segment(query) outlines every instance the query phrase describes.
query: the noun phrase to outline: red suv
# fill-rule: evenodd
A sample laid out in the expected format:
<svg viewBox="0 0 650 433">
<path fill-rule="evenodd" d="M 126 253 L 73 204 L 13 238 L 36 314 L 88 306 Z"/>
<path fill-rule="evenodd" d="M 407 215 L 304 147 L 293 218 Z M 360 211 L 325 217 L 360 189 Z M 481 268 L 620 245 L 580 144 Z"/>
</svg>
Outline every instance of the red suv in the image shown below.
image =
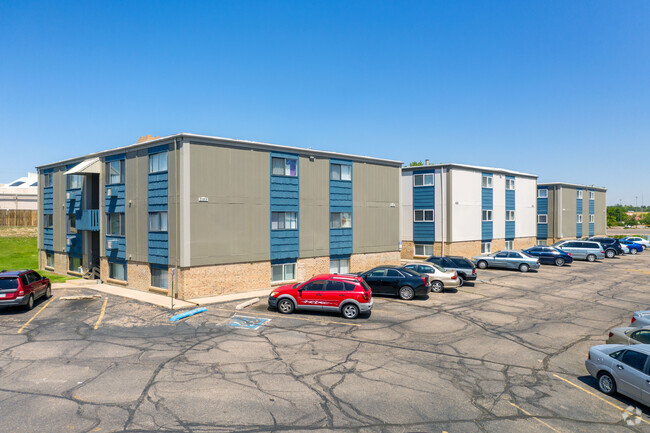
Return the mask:
<svg viewBox="0 0 650 433">
<path fill-rule="evenodd" d="M 51 285 L 49 279 L 41 276 L 38 273 L 31 270 L 24 270 L 20 271 L 0 271 L 0 306 L 23 306 L 30 311 L 33 308 L 35 300 L 41 297 L 49 298 L 51 295 Z"/>
<path fill-rule="evenodd" d="M 356 319 L 360 312 L 370 312 L 374 302 L 372 298 L 371 288 L 361 277 L 353 275 L 324 274 L 316 276 L 304 283 L 300 283 L 278 287 L 272 291 L 268 299 L 269 307 L 277 308 L 280 313 L 287 314 L 297 310 L 325 311 L 338 312 L 346 319 Z"/>
</svg>

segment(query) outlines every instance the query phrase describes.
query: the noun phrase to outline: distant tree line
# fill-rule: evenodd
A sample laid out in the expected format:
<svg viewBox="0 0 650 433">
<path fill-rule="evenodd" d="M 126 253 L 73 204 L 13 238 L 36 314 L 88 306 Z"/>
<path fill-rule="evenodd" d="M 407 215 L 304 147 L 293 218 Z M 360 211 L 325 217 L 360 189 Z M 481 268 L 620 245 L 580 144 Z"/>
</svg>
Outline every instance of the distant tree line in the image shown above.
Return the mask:
<svg viewBox="0 0 650 433">
<path fill-rule="evenodd" d="M 650 212 L 640 207 L 639 207 L 625 205 L 607 206 L 607 226 L 623 226 L 627 225 L 634 226 L 641 224 L 646 225 L 650 225 Z M 627 212 L 636 212 L 635 214 L 627 215 Z M 639 220 L 635 219 L 640 216 Z"/>
</svg>

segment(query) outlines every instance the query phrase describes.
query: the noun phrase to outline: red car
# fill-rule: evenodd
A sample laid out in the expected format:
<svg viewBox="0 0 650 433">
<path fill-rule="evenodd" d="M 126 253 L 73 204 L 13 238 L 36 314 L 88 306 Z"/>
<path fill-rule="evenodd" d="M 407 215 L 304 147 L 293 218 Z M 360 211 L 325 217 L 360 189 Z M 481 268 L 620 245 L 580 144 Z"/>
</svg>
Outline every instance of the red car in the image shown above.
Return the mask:
<svg viewBox="0 0 650 433">
<path fill-rule="evenodd" d="M 23 270 L 19 271 L 0 271 L 0 306 L 23 306 L 30 311 L 33 308 L 35 300 L 41 297 L 47 298 L 51 297 L 51 287 L 50 280 L 31 270 Z"/>
<path fill-rule="evenodd" d="M 371 312 L 373 302 L 371 289 L 361 277 L 353 275 L 324 274 L 316 276 L 304 283 L 300 283 L 278 287 L 272 291 L 268 299 L 269 307 L 277 308 L 280 313 L 288 314 L 298 310 L 325 311 L 338 312 L 346 319 L 356 319 L 361 312 Z"/>
</svg>

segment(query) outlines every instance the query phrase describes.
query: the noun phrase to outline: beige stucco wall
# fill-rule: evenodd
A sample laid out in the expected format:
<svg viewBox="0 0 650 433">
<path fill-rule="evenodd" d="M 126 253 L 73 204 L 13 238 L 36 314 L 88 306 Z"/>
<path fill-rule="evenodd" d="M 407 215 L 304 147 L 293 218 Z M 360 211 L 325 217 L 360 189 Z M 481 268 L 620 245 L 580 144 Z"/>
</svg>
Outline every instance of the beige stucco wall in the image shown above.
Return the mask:
<svg viewBox="0 0 650 433">
<path fill-rule="evenodd" d="M 125 197 L 126 209 L 125 215 L 126 233 L 126 258 L 138 262 L 148 262 L 148 154 L 147 149 L 140 149 L 126 153 L 125 167 L 126 193 Z M 103 199 L 105 191 L 103 187 L 99 194 Z"/>
<path fill-rule="evenodd" d="M 577 196 L 577 188 L 567 186 L 562 188 L 561 196 L 562 202 L 562 224 L 561 231 L 558 236 L 566 238 L 575 238 L 577 233 L 576 230 L 576 216 L 577 208 L 576 204 Z"/>
<path fill-rule="evenodd" d="M 606 235 L 607 223 L 606 191 L 595 191 L 595 201 L 594 206 L 595 224 L 594 231 L 595 235 L 599 235 L 602 236 Z"/>
<path fill-rule="evenodd" d="M 329 159 L 321 158 L 314 158 L 312 162 L 309 157 L 302 156 L 299 163 L 299 193 L 300 197 L 299 206 L 299 244 L 301 257 L 319 257 L 329 255 Z"/>
</svg>

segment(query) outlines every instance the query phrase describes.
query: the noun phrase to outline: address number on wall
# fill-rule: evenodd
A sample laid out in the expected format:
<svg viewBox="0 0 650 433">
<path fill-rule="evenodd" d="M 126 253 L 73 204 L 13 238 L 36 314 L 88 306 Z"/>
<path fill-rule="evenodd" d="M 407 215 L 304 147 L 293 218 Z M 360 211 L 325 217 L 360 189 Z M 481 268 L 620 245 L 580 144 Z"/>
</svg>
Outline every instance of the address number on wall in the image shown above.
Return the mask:
<svg viewBox="0 0 650 433">
<path fill-rule="evenodd" d="M 209 201 L 208 198 L 209 197 L 199 197 L 198 200 L 198 202 L 207 202 Z"/>
</svg>

